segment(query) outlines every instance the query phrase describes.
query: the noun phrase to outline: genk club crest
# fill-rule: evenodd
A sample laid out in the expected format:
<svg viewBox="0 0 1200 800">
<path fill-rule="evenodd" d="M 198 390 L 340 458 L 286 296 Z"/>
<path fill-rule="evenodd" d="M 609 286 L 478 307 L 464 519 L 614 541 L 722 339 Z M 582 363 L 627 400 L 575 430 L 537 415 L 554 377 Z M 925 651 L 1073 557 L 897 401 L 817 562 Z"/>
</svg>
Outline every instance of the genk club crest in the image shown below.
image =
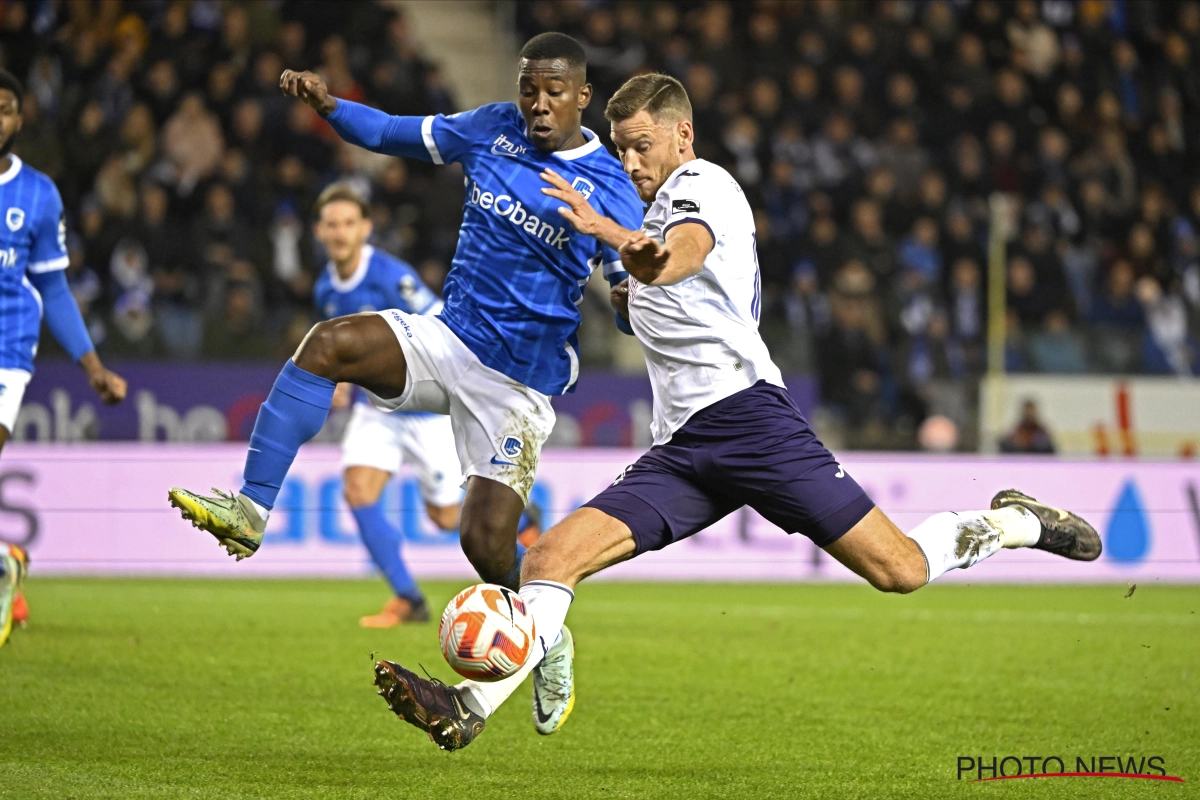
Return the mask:
<svg viewBox="0 0 1200 800">
<path fill-rule="evenodd" d="M 15 207 L 10 207 L 7 211 L 5 219 L 7 226 L 11 231 L 15 232 L 23 226 L 25 219 L 25 210 Z"/>
</svg>

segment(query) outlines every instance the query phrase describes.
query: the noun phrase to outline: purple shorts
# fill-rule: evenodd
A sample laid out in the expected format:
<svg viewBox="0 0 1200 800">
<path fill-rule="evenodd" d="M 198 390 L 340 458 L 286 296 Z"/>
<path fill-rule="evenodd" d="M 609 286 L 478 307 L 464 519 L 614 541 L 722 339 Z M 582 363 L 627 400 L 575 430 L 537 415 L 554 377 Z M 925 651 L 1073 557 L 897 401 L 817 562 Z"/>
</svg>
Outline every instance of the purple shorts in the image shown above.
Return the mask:
<svg viewBox="0 0 1200 800">
<path fill-rule="evenodd" d="M 633 532 L 637 554 L 659 549 L 697 533 L 741 507 L 749 506 L 787 533 L 802 533 L 824 548 L 845 534 L 874 507 L 874 503 L 821 443 L 785 389 L 761 381 L 694 414 L 666 444 L 653 447 L 626 470 L 609 487 L 585 504 L 624 522 Z"/>
</svg>

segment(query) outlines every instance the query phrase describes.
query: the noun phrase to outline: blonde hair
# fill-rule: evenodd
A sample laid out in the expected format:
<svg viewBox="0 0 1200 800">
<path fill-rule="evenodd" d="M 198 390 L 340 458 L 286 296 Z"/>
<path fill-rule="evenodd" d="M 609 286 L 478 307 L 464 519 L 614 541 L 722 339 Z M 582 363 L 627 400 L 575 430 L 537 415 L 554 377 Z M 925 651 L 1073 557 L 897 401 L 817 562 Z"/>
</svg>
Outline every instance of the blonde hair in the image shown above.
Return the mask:
<svg viewBox="0 0 1200 800">
<path fill-rule="evenodd" d="M 680 81 L 668 75 L 655 73 L 635 76 L 627 81 L 612 97 L 607 104 L 605 115 L 610 122 L 619 122 L 629 119 L 644 109 L 656 120 L 676 122 L 683 120 L 692 121 L 692 108 L 686 91 Z"/>
</svg>

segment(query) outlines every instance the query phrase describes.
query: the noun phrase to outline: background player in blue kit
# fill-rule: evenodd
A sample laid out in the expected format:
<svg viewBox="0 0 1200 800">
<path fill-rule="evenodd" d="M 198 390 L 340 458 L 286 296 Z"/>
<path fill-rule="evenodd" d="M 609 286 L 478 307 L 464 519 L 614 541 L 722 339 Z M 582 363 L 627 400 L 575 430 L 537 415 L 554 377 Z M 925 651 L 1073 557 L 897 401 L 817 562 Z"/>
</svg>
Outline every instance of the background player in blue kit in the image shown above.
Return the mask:
<svg viewBox="0 0 1200 800">
<path fill-rule="evenodd" d="M 55 338 L 86 373 L 91 386 L 106 404 L 120 403 L 126 392 L 125 380 L 105 368 L 97 356 L 64 274 L 68 263 L 65 221 L 61 197 L 51 178 L 24 164 L 12 151 L 21 123 L 23 89 L 19 81 L 7 71 L 0 70 L 0 267 L 0 449 L 7 442 L 13 431 L 26 387 L 32 377 L 43 317 Z M 24 599 L 14 592 L 9 601 L 0 600 L 0 646 L 6 641 L 13 614 L 23 614 Z M 12 576 L 15 570 L 0 570 Z"/>
<path fill-rule="evenodd" d="M 170 502 L 240 559 L 258 550 L 267 517 L 297 449 L 323 426 L 338 381 L 362 385 L 378 408 L 449 413 L 467 486 L 459 529 L 464 552 L 483 579 L 516 588 L 519 578 L 518 524 L 532 487 L 540 451 L 555 422 L 548 396 L 570 391 L 578 376 L 577 332 L 584 285 L 598 266 L 613 284 L 624 278 L 617 252 L 589 236 L 576 234 L 557 213 L 555 202 L 541 193 L 540 172 L 551 165 L 608 216 L 634 228 L 642 217 L 642 203 L 620 165 L 581 124 L 581 115 L 591 98 L 583 49 L 563 34 L 542 34 L 525 44 L 519 62 L 519 103 L 497 103 L 451 116 L 395 117 L 329 95 L 325 81 L 315 73 L 284 71 L 279 84 L 286 95 L 299 98 L 321 113 L 345 140 L 377 152 L 463 166 L 468 188 L 457 250 L 445 285 L 444 310 L 437 316 L 412 315 L 399 310 L 337 318 L 315 325 L 283 370 L 256 421 L 240 494 L 206 498 L 178 488 L 170 491 Z"/>
<path fill-rule="evenodd" d="M 416 468 L 422 493 L 430 519 L 442 530 L 451 531 L 457 527 L 463 480 L 456 457 L 453 432 L 448 417 L 424 412 L 385 412 L 372 407 L 360 391 L 354 392 L 350 384 L 341 383 L 334 395 L 335 408 L 354 402 L 343 440 L 343 489 L 366 547 L 394 593 L 380 613 L 361 618 L 363 627 L 385 628 L 408 622 L 428 622 L 429 614 L 425 599 L 406 566 L 401 551 L 402 532 L 385 516 L 382 500 L 383 489 L 406 457 Z M 366 243 L 372 231 L 369 204 L 350 187 L 334 184 L 324 190 L 316 200 L 314 234 L 329 255 L 329 262 L 314 286 L 314 300 L 319 313 L 326 319 L 347 315 L 396 308 L 410 314 L 435 314 L 443 307 L 440 299 L 424 285 L 411 265 Z"/>
</svg>

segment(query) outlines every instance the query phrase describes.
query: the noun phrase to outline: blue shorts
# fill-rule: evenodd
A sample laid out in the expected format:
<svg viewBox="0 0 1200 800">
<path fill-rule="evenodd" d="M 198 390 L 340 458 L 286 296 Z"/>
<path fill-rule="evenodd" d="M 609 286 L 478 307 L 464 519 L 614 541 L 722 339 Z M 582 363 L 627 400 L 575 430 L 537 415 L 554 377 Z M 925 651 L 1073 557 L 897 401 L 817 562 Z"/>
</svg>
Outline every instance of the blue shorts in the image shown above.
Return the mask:
<svg viewBox="0 0 1200 800">
<path fill-rule="evenodd" d="M 632 530 L 637 554 L 662 548 L 705 529 L 742 506 L 748 506 L 788 533 L 802 533 L 824 548 L 852 529 L 875 505 L 822 444 L 785 389 L 761 381 L 694 414 L 666 444 L 653 447 L 585 506 L 595 508 L 625 523 Z"/>
</svg>

